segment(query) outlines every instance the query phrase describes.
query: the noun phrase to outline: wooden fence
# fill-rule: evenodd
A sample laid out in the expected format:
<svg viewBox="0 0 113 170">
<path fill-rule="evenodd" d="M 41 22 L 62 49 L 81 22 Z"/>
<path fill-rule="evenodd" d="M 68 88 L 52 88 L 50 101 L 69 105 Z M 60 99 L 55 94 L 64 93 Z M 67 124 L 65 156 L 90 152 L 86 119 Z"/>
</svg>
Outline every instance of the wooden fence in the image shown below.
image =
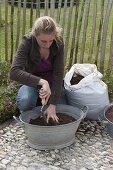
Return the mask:
<svg viewBox="0 0 113 170">
<path fill-rule="evenodd" d="M 105 70 L 112 70 L 113 62 L 113 4 L 113 0 L 56 0 L 58 1 L 52 0 L 31 0 L 31 2 L 27 0 L 19 0 L 17 1 L 13 0 L 7 1 L 9 0 L 0 0 L 0 59 L 12 62 L 15 55 L 16 50 L 23 35 L 27 33 L 31 28 L 36 18 L 44 15 L 48 15 L 52 17 L 62 26 L 63 30 L 62 34 L 64 38 L 65 49 L 66 61 L 66 67 L 67 71 L 74 63 L 95 63 L 103 74 Z"/>
</svg>

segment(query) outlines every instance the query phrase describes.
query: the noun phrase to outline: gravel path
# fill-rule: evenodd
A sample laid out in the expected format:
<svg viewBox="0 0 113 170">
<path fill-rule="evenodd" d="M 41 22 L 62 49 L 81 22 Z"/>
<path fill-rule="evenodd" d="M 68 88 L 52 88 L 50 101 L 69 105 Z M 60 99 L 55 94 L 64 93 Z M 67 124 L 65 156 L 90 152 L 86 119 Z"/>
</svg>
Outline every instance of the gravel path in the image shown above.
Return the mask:
<svg viewBox="0 0 113 170">
<path fill-rule="evenodd" d="M 28 146 L 26 142 L 27 139 L 25 134 L 23 130 L 14 120 L 2 125 L 0 128 L 0 170 L 6 170 L 4 169 L 11 170 L 113 170 L 113 149 L 112 140 L 106 132 L 106 130 L 104 126 L 99 124 L 95 121 L 85 121 L 81 122 L 81 123 L 75 137 L 75 143 L 68 147 L 63 149 L 46 151 L 41 151 L 33 149 Z"/>
</svg>

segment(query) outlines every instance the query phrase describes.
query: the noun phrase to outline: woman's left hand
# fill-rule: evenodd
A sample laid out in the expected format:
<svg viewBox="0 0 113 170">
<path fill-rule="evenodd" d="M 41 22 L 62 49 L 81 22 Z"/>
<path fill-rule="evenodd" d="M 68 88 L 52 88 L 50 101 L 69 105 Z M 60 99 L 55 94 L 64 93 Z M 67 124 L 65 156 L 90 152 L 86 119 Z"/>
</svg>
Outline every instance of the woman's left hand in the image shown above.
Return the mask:
<svg viewBox="0 0 113 170">
<path fill-rule="evenodd" d="M 58 119 L 59 119 L 56 114 L 56 106 L 51 104 L 50 104 L 48 108 L 47 108 L 45 112 L 47 115 L 47 120 L 46 120 L 48 124 L 50 118 L 54 119 L 52 120 L 58 123 Z"/>
</svg>

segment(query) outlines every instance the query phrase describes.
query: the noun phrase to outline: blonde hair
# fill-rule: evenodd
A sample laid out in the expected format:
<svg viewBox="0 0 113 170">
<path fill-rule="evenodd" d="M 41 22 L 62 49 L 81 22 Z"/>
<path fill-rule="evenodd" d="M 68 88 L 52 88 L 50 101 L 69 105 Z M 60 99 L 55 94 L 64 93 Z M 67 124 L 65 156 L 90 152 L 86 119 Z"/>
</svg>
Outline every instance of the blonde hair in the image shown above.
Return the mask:
<svg viewBox="0 0 113 170">
<path fill-rule="evenodd" d="M 61 39 L 62 28 L 50 17 L 48 16 L 45 16 L 38 18 L 35 22 L 33 27 L 31 31 L 31 34 L 36 37 L 42 33 L 47 34 L 52 34 L 52 32 L 55 36 L 55 40 L 58 41 Z"/>
</svg>

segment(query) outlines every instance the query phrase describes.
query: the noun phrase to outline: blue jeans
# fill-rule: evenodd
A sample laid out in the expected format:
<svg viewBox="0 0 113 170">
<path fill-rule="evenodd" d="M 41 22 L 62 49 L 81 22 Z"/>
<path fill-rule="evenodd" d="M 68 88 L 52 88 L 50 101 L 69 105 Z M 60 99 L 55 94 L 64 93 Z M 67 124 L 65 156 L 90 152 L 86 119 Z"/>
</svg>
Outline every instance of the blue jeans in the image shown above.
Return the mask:
<svg viewBox="0 0 113 170">
<path fill-rule="evenodd" d="M 19 90 L 16 99 L 17 106 L 21 112 L 24 111 L 34 109 L 32 108 L 36 107 L 38 98 L 39 98 L 39 92 L 37 87 L 32 87 L 24 85 L 22 85 Z M 62 89 L 61 96 L 58 101 L 57 104 L 67 104 L 67 101 L 65 95 L 65 91 L 63 87 Z"/>
</svg>

